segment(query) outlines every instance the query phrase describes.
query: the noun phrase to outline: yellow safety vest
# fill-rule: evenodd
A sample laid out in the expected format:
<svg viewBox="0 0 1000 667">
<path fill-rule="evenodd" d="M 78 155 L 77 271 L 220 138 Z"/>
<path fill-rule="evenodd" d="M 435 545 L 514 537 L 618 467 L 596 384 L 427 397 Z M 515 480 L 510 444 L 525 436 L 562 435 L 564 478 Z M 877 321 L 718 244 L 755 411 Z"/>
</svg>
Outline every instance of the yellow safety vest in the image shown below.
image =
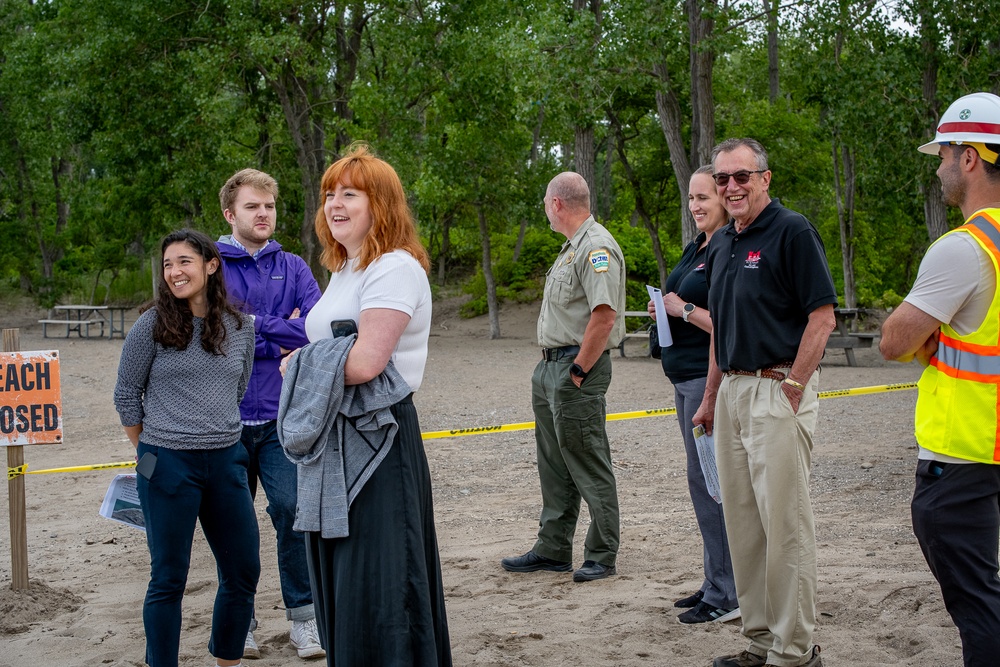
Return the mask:
<svg viewBox="0 0 1000 667">
<path fill-rule="evenodd" d="M 985 318 L 979 329 L 965 336 L 960 335 L 946 323 L 940 327 L 939 345 L 918 383 L 919 392 L 915 412 L 915 435 L 920 446 L 934 452 L 967 460 L 985 463 L 1000 463 L 1000 289 L 997 288 Z M 977 211 L 964 225 L 948 233 L 969 233 L 987 253 L 997 274 L 1000 287 L 1000 208 Z"/>
</svg>

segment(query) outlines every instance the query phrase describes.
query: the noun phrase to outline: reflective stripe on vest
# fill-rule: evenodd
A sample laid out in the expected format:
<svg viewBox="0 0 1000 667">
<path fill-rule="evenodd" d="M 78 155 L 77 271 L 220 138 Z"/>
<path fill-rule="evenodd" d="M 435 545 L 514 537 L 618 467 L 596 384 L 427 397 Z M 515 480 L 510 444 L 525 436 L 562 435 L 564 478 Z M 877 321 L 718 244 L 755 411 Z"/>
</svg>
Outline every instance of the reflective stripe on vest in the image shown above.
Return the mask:
<svg viewBox="0 0 1000 667">
<path fill-rule="evenodd" d="M 932 451 L 968 460 L 990 463 L 1000 463 L 1000 289 L 994 295 L 985 319 L 976 331 L 963 336 L 944 323 L 940 328 L 938 348 L 920 379 L 916 415 L 916 437 L 921 446 Z M 963 226 L 948 233 L 969 233 L 991 257 L 1000 287 L 1000 209 L 989 209 L 979 212 Z"/>
</svg>

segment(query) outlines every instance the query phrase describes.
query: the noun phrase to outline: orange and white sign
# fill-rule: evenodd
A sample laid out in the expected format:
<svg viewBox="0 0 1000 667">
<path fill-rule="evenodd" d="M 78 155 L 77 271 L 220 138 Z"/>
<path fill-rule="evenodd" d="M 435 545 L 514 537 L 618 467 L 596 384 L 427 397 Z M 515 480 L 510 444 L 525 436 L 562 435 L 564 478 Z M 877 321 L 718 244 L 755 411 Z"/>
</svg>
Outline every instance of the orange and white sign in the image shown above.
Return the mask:
<svg viewBox="0 0 1000 667">
<path fill-rule="evenodd" d="M 60 378 L 58 350 L 0 353 L 0 446 L 8 446 L 61 443 L 63 439 Z"/>
</svg>

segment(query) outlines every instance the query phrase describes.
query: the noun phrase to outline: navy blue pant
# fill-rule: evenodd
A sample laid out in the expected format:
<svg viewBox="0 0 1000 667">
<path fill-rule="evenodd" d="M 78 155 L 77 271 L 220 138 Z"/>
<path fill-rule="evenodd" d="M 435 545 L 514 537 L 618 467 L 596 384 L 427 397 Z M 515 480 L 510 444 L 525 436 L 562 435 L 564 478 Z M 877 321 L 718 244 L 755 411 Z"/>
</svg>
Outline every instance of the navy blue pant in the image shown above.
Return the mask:
<svg viewBox="0 0 1000 667">
<path fill-rule="evenodd" d="M 306 562 L 304 534 L 293 530 L 297 500 L 297 467 L 285 455 L 277 435 L 276 421 L 270 421 L 264 424 L 243 426 L 240 441 L 249 454 L 248 479 L 251 496 L 256 498 L 257 482 L 259 478 L 268 502 L 267 510 L 276 533 L 278 570 L 283 601 L 287 619 L 301 621 L 314 619 L 314 612 Z"/>
<path fill-rule="evenodd" d="M 931 571 L 939 583 L 946 608 L 959 630 L 962 642 L 965 667 L 991 667 L 997 664 L 1000 654 L 1000 578 L 998 574 L 998 539 L 1000 535 L 1000 465 L 977 464 L 945 464 L 920 459 L 917 466 L 915 488 L 911 509 L 914 532 Z"/>
<path fill-rule="evenodd" d="M 209 650 L 213 656 L 226 660 L 240 659 L 251 618 L 256 588 L 260 572 L 258 526 L 247 482 L 247 452 L 239 443 L 221 449 L 203 450 L 175 450 L 150 446 L 139 442 L 138 456 L 151 452 L 157 457 L 155 468 L 149 481 L 139 474 L 137 488 L 144 518 L 151 563 L 149 583 L 143 607 L 143 619 L 146 636 L 146 661 L 150 667 L 177 667 L 181 625 L 181 605 L 186 583 L 196 522 L 200 520 L 203 531 L 216 559 L 219 584 L 215 602 Z"/>
</svg>

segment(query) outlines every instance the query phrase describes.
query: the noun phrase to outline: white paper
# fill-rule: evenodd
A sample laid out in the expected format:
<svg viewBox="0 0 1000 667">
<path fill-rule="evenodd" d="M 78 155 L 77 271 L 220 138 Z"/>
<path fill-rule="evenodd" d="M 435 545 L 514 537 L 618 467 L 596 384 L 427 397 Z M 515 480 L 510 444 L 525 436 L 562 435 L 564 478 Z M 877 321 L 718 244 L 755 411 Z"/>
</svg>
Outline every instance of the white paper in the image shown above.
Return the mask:
<svg viewBox="0 0 1000 667">
<path fill-rule="evenodd" d="M 137 491 L 136 480 L 136 474 L 117 474 L 109 486 L 100 509 L 100 515 L 104 517 L 145 531 L 144 520 Z"/>
<path fill-rule="evenodd" d="M 714 449 L 714 437 L 706 434 L 703 426 L 699 425 L 693 428 L 699 460 L 708 492 L 717 503 L 721 504 L 721 495 Z"/>
<path fill-rule="evenodd" d="M 657 332 L 661 349 L 672 345 L 672 339 L 661 292 L 659 288 L 647 285 L 647 289 L 650 299 L 654 304 L 656 319 Z"/>
</svg>

